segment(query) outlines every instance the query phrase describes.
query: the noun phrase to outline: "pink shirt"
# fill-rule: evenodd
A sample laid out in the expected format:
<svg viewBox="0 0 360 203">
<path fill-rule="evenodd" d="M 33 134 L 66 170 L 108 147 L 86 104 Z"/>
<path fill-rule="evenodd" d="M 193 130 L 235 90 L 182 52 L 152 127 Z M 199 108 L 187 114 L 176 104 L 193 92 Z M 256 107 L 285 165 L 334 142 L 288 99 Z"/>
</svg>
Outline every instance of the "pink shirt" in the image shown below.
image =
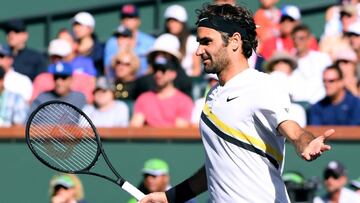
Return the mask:
<svg viewBox="0 0 360 203">
<path fill-rule="evenodd" d="M 191 114 L 193 106 L 193 102 L 191 98 L 185 94 L 178 90 L 176 90 L 175 94 L 168 98 L 163 99 L 159 99 L 155 92 L 149 91 L 144 93 L 139 96 L 134 105 L 134 113 L 140 113 L 144 115 L 145 119 L 145 125 L 153 127 L 174 127 L 176 118 L 181 118 L 189 121 L 190 123 L 191 118 Z"/>
</svg>

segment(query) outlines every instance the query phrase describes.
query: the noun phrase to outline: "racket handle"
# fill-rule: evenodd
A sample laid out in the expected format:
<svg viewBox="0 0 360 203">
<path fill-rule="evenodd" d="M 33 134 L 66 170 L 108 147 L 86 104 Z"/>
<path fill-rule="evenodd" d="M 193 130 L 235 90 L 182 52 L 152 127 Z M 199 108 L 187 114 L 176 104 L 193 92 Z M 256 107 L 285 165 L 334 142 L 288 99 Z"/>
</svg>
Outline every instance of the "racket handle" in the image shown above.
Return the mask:
<svg viewBox="0 0 360 203">
<path fill-rule="evenodd" d="M 140 200 L 146 196 L 138 189 L 128 182 L 126 180 L 123 185 L 121 187 L 139 201 Z"/>
</svg>

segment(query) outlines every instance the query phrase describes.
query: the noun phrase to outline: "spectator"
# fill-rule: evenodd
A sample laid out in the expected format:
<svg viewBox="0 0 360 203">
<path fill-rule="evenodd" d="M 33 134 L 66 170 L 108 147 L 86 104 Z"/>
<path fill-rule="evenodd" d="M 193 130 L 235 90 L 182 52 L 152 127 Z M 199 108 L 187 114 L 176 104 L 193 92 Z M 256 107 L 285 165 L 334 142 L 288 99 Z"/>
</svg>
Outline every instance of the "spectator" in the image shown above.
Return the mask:
<svg viewBox="0 0 360 203">
<path fill-rule="evenodd" d="M 175 87 L 173 83 L 177 75 L 176 67 L 169 58 L 167 58 L 165 54 L 157 54 L 152 64 L 154 81 L 155 79 L 156 89 L 153 91 L 148 91 L 141 94 L 136 100 L 134 106 L 134 112 L 131 120 L 130 125 L 134 127 L 141 127 L 145 125 L 153 127 L 188 127 L 190 123 L 191 113 L 193 107 L 193 103 L 190 97 L 183 93 Z"/>
<path fill-rule="evenodd" d="M 286 51 L 292 54 L 295 52 L 294 48 L 294 44 L 291 35 L 294 28 L 295 27 L 300 24 L 301 20 L 301 14 L 299 8 L 295 6 L 291 5 L 285 5 L 281 10 L 281 14 L 279 26 L 279 35 L 268 39 L 263 42 L 259 51 L 260 55 L 262 55 L 266 60 L 270 58 L 273 54 L 273 52 L 278 51 Z M 312 35 L 310 36 L 309 45 L 310 49 L 315 50 L 318 48 L 316 38 Z"/>
<path fill-rule="evenodd" d="M 140 31 L 139 28 L 141 23 L 140 14 L 138 8 L 133 4 L 125 4 L 121 9 L 120 18 L 121 16 L 121 24 L 131 30 L 134 40 L 135 48 L 135 52 L 140 58 L 141 64 L 140 69 L 138 73 L 138 76 L 144 75 L 147 71 L 147 66 L 146 55 L 148 51 L 152 46 L 154 42 L 154 38 L 151 36 Z M 112 57 L 122 48 L 118 46 L 117 40 L 115 37 L 111 37 L 106 43 L 105 47 L 104 64 L 106 70 L 106 68 L 110 69 Z"/>
<path fill-rule="evenodd" d="M 32 93 L 33 87 L 31 80 L 27 76 L 20 73 L 14 70 L 13 65 L 14 60 L 9 50 L 5 49 L 4 47 L 0 45 L 0 64 L 1 68 L 5 71 L 4 84 L 5 90 L 11 91 L 11 92 L 19 94 L 27 101 L 29 101 L 31 97 Z"/>
<path fill-rule="evenodd" d="M 123 50 L 131 50 L 135 52 L 135 39 L 133 36 L 133 32 L 129 29 L 126 27 L 122 25 L 120 25 L 116 30 L 113 35 L 117 39 L 118 45 L 118 46 L 122 48 L 119 51 L 119 52 Z"/>
<path fill-rule="evenodd" d="M 8 21 L 4 25 L 4 29 L 6 33 L 7 44 L 9 45 L 10 51 L 13 56 L 14 60 L 13 64 L 14 70 L 29 77 L 32 81 L 39 73 L 46 72 L 46 66 L 45 57 L 37 51 L 27 47 L 26 44 L 29 37 L 29 33 L 27 32 L 25 23 L 22 20 L 16 19 Z"/>
<path fill-rule="evenodd" d="M 84 203 L 88 202 L 84 200 L 84 193 L 82 184 L 80 179 L 74 174 L 59 174 L 55 176 L 50 180 L 49 190 L 50 196 L 50 202 L 53 203 Z"/>
<path fill-rule="evenodd" d="M 192 95 L 192 82 L 191 77 L 187 76 L 183 68 L 181 68 L 180 62 L 181 58 L 181 54 L 179 51 L 180 43 L 176 36 L 166 33 L 159 36 L 156 40 L 153 46 L 150 50 L 147 56 L 149 65 L 149 74 L 143 76 L 137 79 L 136 82 L 137 83 L 135 92 L 136 98 L 142 93 L 151 90 L 156 90 L 156 86 L 154 78 L 152 75 L 153 71 L 152 65 L 154 64 L 154 59 L 159 55 L 165 55 L 167 59 L 171 61 L 174 66 L 177 73 L 174 83 L 175 87 L 186 94 L 190 96 Z"/>
<path fill-rule="evenodd" d="M 91 75 L 85 73 L 79 72 L 75 72 L 73 75 L 73 81 L 72 79 L 71 89 L 74 91 L 79 91 L 85 95 L 88 103 L 92 103 L 93 99 L 93 91 L 95 87 L 95 77 Z M 50 63 L 49 67 L 50 69 L 56 64 L 62 61 L 67 56 L 72 52 L 71 46 L 67 40 L 61 39 L 53 39 L 49 45 L 48 52 Z M 53 90 L 55 87 L 55 83 L 54 78 L 52 73 L 48 71 L 49 72 L 39 74 L 33 81 L 33 92 L 31 100 L 32 101 L 41 93 L 47 91 Z"/>
<path fill-rule="evenodd" d="M 354 23 L 350 25 L 347 33 L 345 34 L 349 37 L 350 41 L 350 44 L 352 48 L 355 52 L 357 56 L 357 77 L 359 81 L 360 79 L 360 21 L 355 23 Z"/>
<path fill-rule="evenodd" d="M 350 187 L 353 188 L 360 196 L 360 177 L 357 177 L 359 178 L 350 181 Z"/>
<path fill-rule="evenodd" d="M 255 23 L 259 26 L 256 31 L 257 31 L 257 35 L 259 39 L 260 43 L 266 40 L 279 35 L 279 23 L 281 15 L 281 11 L 276 6 L 279 0 L 259 0 L 260 4 L 260 8 L 256 11 L 254 15 L 254 19 Z"/>
<path fill-rule="evenodd" d="M 3 127 L 8 127 L 16 125 L 24 125 L 25 120 L 27 117 L 27 112 L 29 107 L 28 104 L 22 96 L 20 95 L 7 90 L 4 87 L 4 80 L 5 72 L 3 68 L 0 68 L 0 104 L 1 102 L 0 109 L 0 126 Z"/>
<path fill-rule="evenodd" d="M 323 81 L 325 88 L 326 93 L 326 97 L 314 105 L 309 109 L 309 124 L 312 125 L 360 125 L 360 100 L 345 89 L 345 85 L 343 79 L 343 75 L 339 67 L 335 65 L 327 67 L 323 74 Z"/>
<path fill-rule="evenodd" d="M 104 46 L 98 39 L 95 33 L 95 19 L 90 13 L 86 12 L 78 12 L 74 17 L 72 21 L 72 30 L 76 39 L 79 43 L 78 47 L 78 51 L 79 55 L 88 57 L 92 59 L 96 68 L 98 76 L 104 75 L 103 60 L 104 50 Z"/>
<path fill-rule="evenodd" d="M 156 158 L 153 158 L 146 161 L 142 170 L 143 178 L 139 186 L 139 190 L 146 194 L 153 192 L 162 192 L 167 190 L 171 187 L 170 185 L 170 181 L 169 166 L 164 160 Z M 133 198 L 128 201 L 128 203 L 136 203 L 137 201 Z M 184 203 L 194 203 L 197 201 L 193 200 L 188 201 Z"/>
<path fill-rule="evenodd" d="M 55 87 L 54 90 L 48 91 L 42 93 L 37 97 L 35 99 L 31 104 L 30 113 L 36 109 L 41 104 L 51 100 L 59 100 L 64 101 L 70 103 L 79 108 L 82 109 L 86 103 L 86 98 L 82 93 L 73 91 L 71 89 L 73 69 L 69 63 L 60 62 L 49 67 L 49 72 L 53 74 L 53 78 L 55 83 Z"/>
<path fill-rule="evenodd" d="M 297 61 L 295 57 L 286 52 L 275 52 L 273 56 L 269 59 L 265 65 L 265 71 L 269 73 L 273 78 L 274 80 L 278 82 L 281 87 L 287 88 L 287 92 L 288 92 L 291 99 L 292 80 L 291 82 L 290 77 L 294 71 L 297 67 Z M 303 107 L 299 104 L 291 102 L 289 109 L 289 118 L 295 121 L 302 127 L 306 127 L 306 113 Z"/>
<path fill-rule="evenodd" d="M 66 40 L 70 45 L 72 49 L 71 53 L 63 58 L 64 61 L 68 63 L 73 67 L 74 71 L 74 73 L 79 73 L 86 74 L 91 76 L 96 77 L 97 75 L 96 69 L 94 65 L 94 61 L 90 58 L 79 54 L 79 44 L 75 37 L 72 33 L 65 29 L 61 29 L 58 34 L 58 38 L 61 39 Z"/>
<path fill-rule="evenodd" d="M 336 55 L 336 53 L 340 50 L 350 48 L 350 46 L 348 38 L 346 38 L 346 33 L 348 32 L 349 26 L 353 23 L 357 21 L 358 17 L 357 10 L 355 6 L 351 5 L 344 5 L 340 7 L 337 22 L 338 20 L 341 28 L 336 32 L 328 30 L 330 26 L 334 26 L 334 24 L 332 23 L 326 23 L 324 35 L 322 37 L 320 43 L 320 50 L 327 53 L 334 59 Z"/>
<path fill-rule="evenodd" d="M 136 75 L 140 67 L 140 61 L 137 55 L 133 51 L 124 49 L 126 50 L 120 50 L 120 52 L 113 58 L 112 62 L 112 66 L 114 70 L 115 74 L 115 98 L 122 100 L 128 100 L 132 101 L 135 100 Z"/>
<path fill-rule="evenodd" d="M 322 196 L 318 196 L 314 198 L 314 203 L 325 203 L 329 202 L 344 203 L 360 203 L 360 196 L 355 193 L 349 189 L 345 188 L 348 179 L 347 176 L 347 171 L 343 164 L 338 161 L 330 161 L 325 169 L 323 173 L 324 179 L 324 185 L 326 190 L 326 194 Z"/>
<path fill-rule="evenodd" d="M 298 66 L 296 70 L 295 69 L 291 77 L 293 88 L 291 93 L 294 101 L 297 102 L 302 102 L 311 104 L 315 103 L 324 97 L 325 93 L 324 88 L 322 84 L 322 74 L 325 68 L 331 64 L 332 62 L 329 56 L 325 53 L 319 52 L 311 49 L 310 45 L 312 34 L 309 28 L 305 25 L 298 25 L 293 29 L 292 36 L 294 44 L 296 51 L 295 55 L 298 61 Z"/>
<path fill-rule="evenodd" d="M 198 77 L 201 73 L 201 62 L 200 57 L 195 54 L 198 44 L 194 35 L 191 35 L 186 23 L 188 18 L 187 13 L 184 7 L 179 5 L 171 5 L 165 10 L 164 17 L 166 21 L 165 26 L 165 32 L 172 34 L 178 37 L 180 44 L 180 52 L 182 56 L 181 60 L 181 64 L 182 68 L 184 68 L 187 75 L 193 77 Z"/>
<path fill-rule="evenodd" d="M 351 49 L 347 48 L 349 49 L 340 50 L 336 53 L 335 62 L 335 63 L 341 70 L 343 74 L 345 87 L 348 90 L 355 96 L 359 96 L 357 86 L 358 82 L 356 65 L 357 59 L 355 52 Z"/>
<path fill-rule="evenodd" d="M 96 127 L 127 127 L 129 122 L 129 108 L 124 102 L 115 100 L 114 89 L 114 85 L 110 82 L 104 77 L 98 77 L 96 87 L 94 91 L 94 105 L 85 105 L 83 110 L 89 117 L 93 122 Z"/>
</svg>

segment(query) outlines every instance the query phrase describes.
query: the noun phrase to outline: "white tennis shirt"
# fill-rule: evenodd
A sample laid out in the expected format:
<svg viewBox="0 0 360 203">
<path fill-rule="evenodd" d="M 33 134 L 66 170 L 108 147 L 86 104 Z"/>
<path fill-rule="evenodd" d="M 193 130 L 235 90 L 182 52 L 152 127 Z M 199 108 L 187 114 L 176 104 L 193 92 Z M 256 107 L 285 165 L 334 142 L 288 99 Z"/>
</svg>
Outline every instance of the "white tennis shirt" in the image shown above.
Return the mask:
<svg viewBox="0 0 360 203">
<path fill-rule="evenodd" d="M 218 203 L 242 202 L 257 203 L 277 203 L 290 202 L 281 176 L 285 151 L 284 148 L 285 138 L 279 134 L 276 129 L 280 123 L 288 119 L 288 109 L 290 105 L 290 100 L 288 95 L 282 87 L 277 85 L 269 75 L 259 72 L 254 69 L 249 68 L 234 77 L 223 86 L 217 85 L 208 93 L 205 106 L 201 117 L 200 126 L 202 138 L 206 153 L 206 160 L 205 164 L 208 180 L 208 188 L 211 202 Z"/>
</svg>

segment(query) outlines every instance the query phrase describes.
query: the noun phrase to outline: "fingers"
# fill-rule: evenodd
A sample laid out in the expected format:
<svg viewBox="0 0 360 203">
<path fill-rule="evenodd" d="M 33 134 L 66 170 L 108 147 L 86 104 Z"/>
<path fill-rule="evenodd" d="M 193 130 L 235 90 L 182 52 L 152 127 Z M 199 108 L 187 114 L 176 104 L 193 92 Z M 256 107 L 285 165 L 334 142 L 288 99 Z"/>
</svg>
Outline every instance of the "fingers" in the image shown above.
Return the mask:
<svg viewBox="0 0 360 203">
<path fill-rule="evenodd" d="M 335 133 L 335 130 L 334 129 L 331 129 L 327 130 L 324 134 L 325 139 L 326 139 Z"/>
</svg>

